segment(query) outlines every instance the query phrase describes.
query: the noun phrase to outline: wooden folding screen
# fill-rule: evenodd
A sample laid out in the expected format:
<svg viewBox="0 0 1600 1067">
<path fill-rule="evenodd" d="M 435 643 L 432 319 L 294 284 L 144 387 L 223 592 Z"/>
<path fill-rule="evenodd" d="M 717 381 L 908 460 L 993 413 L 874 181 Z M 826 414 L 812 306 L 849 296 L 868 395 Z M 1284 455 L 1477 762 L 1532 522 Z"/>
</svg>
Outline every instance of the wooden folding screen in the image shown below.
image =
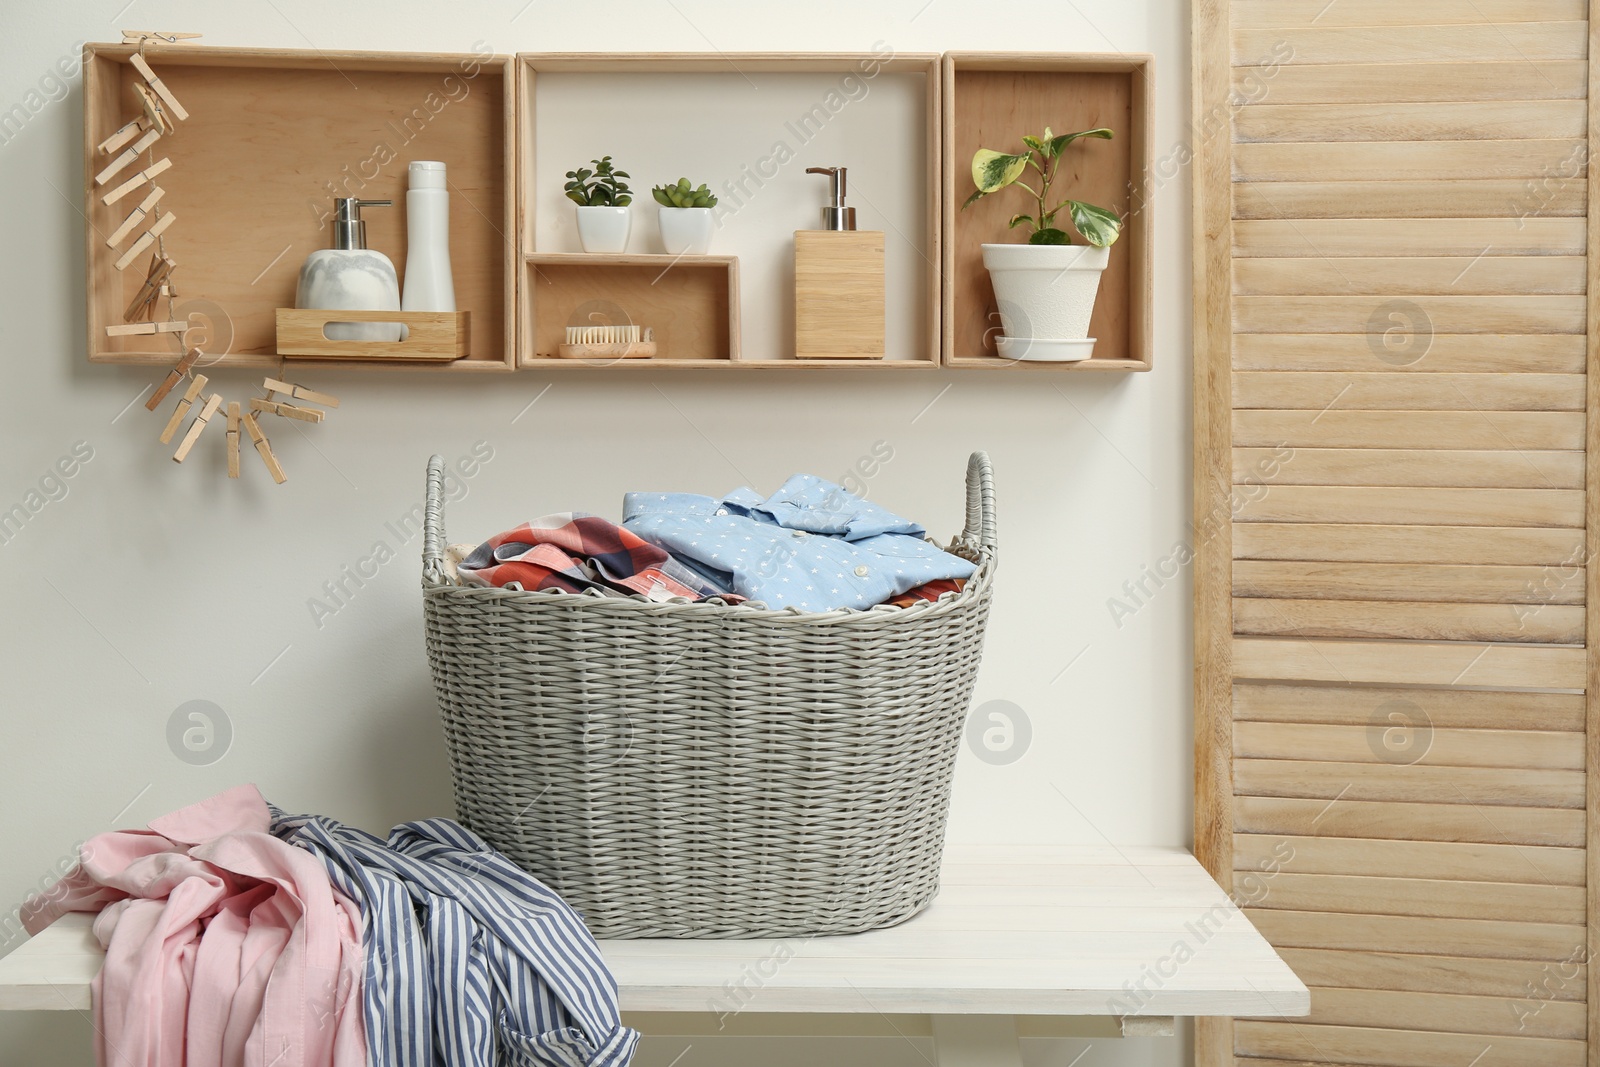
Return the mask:
<svg viewBox="0 0 1600 1067">
<path fill-rule="evenodd" d="M 1596 230 L 1589 216 L 1593 15 L 1586 0 L 1194 0 L 1194 125 L 1174 163 L 1195 162 L 1196 852 L 1312 989 L 1312 1015 L 1304 1021 L 1233 1020 L 1200 1024 L 1197 1061 L 1202 1067 L 1358 1064 L 1409 1067 L 1597 1066 L 1594 831 L 1597 809 L 1594 620 L 1597 391 L 1593 373 Z"/>
</svg>

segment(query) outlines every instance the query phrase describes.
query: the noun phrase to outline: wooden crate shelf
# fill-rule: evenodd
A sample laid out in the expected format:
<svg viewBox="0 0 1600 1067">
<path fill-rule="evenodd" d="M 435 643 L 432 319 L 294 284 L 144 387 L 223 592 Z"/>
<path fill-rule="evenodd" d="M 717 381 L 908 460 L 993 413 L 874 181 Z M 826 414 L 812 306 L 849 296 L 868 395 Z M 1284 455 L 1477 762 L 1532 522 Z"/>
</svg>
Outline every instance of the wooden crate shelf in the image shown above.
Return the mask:
<svg viewBox="0 0 1600 1067">
<path fill-rule="evenodd" d="M 712 252 L 736 251 L 743 256 L 742 286 L 754 312 L 740 317 L 736 290 L 731 315 L 745 333 L 725 346 L 696 344 L 696 357 L 683 358 L 680 342 L 672 358 L 618 360 L 606 366 L 752 367 L 825 369 L 930 368 L 939 366 L 938 203 L 939 55 L 932 53 L 530 53 L 519 56 L 519 169 L 522 176 L 521 248 L 526 257 L 574 254 L 573 260 L 549 260 L 574 279 L 581 262 L 592 262 L 595 297 L 604 277 L 627 278 L 621 260 L 580 254 L 568 216 L 574 207 L 559 194 L 564 171 L 602 153 L 612 154 L 633 185 L 633 233 L 629 246 L 648 268 L 672 258 L 655 256 L 656 209 L 649 187 L 684 176 L 710 182 L 734 221 L 731 234 L 719 227 Z M 826 188 L 822 179 L 802 173 L 807 165 L 851 164 L 903 148 L 903 173 L 893 185 L 881 168 L 852 169 L 851 183 L 862 229 L 885 230 L 890 275 L 890 322 L 899 310 L 900 336 L 891 333 L 885 359 L 837 360 L 794 358 L 792 232 L 816 225 Z M 550 360 L 555 328 L 540 306 L 548 302 L 544 290 L 527 284 L 521 294 L 523 366 L 587 365 L 583 360 Z M 861 136 L 867 98 L 892 93 L 912 101 L 896 116 L 904 121 L 875 139 Z M 701 116 L 714 108 L 726 130 L 718 145 L 671 134 L 674 110 Z M 825 157 L 827 140 L 805 124 L 813 113 L 817 124 L 849 129 L 847 158 Z M 759 158 L 779 140 L 795 151 L 791 160 L 767 171 Z M 724 310 L 704 305 L 705 323 L 692 332 L 706 338 Z M 761 220 L 741 233 L 738 216 L 749 210 Z M 539 145 L 557 136 L 566 130 L 557 155 Z M 885 226 L 883 211 L 899 207 L 905 216 Z M 634 287 L 630 298 L 650 307 L 652 296 Z M 735 133 L 754 130 L 741 148 Z M 785 111 L 785 93 L 795 106 Z"/>
<path fill-rule="evenodd" d="M 515 246 L 504 236 L 514 231 L 514 71 L 510 57 L 238 49 L 195 46 L 148 47 L 145 58 L 191 114 L 172 135 L 157 141 L 152 152 L 173 162 L 155 181 L 167 191 L 161 204 L 176 217 L 165 241 L 177 267 L 178 309 L 194 308 L 208 324 L 202 346 L 227 347 L 219 366 L 276 368 L 275 318 L 278 307 L 292 307 L 299 268 L 310 251 L 330 246 L 332 199 L 336 195 L 395 200 L 394 206 L 367 211 L 369 246 L 387 254 L 404 274 L 406 165 L 413 159 L 442 159 L 450 170 L 452 255 L 458 307 L 474 316 L 472 349 L 466 359 L 419 369 L 508 370 L 514 367 Z M 137 112 L 130 46 L 91 44 L 84 50 L 89 359 L 99 362 L 169 365 L 177 359 L 182 345 L 174 336 L 106 337 L 105 326 L 117 324 L 144 275 L 142 260 L 119 274 L 104 240 L 136 204 L 135 194 L 106 207 L 94 182 L 98 144 Z"/>
<path fill-rule="evenodd" d="M 576 253 L 526 255 L 524 341 L 520 365 L 589 368 L 600 366 L 719 366 L 739 358 L 739 294 L 737 258 L 728 256 L 606 255 Z M 636 325 L 652 329 L 659 352 L 652 358 L 592 361 L 559 357 L 556 352 L 568 326 L 599 326 Z"/>
<path fill-rule="evenodd" d="M 153 44 L 144 56 L 191 114 L 154 152 L 173 163 L 157 180 L 174 221 L 165 243 L 177 263 L 178 310 L 203 328 L 189 337 L 220 367 L 277 368 L 276 309 L 292 306 L 297 272 L 309 252 L 328 246 L 333 196 L 395 200 L 366 214 L 370 243 L 404 271 L 406 163 L 441 158 L 450 168 L 452 258 L 459 309 L 471 313 L 470 352 L 456 361 L 329 361 L 331 366 L 469 373 L 597 365 L 554 356 L 563 330 L 586 303 L 609 303 L 654 330 L 661 350 L 654 358 L 608 361 L 610 367 L 898 370 L 950 367 L 1091 371 L 1149 370 L 1151 220 L 1139 194 L 1151 165 L 1149 56 L 996 53 L 529 53 L 511 56 L 279 50 Z M 959 211 L 970 184 L 968 161 L 976 146 L 1006 147 L 1047 124 L 1059 130 L 1108 124 L 1119 137 L 1087 145 L 1061 191 L 1125 213 L 1094 315 L 1095 358 L 1080 364 L 1017 364 L 994 357 L 992 294 L 978 248 L 984 240 L 1006 240 L 1004 196 Z M 794 359 L 791 232 L 815 225 L 823 186 L 806 165 L 851 165 L 851 195 L 866 229 L 884 229 L 888 248 L 888 328 L 884 360 Z M 84 60 L 88 357 L 92 362 L 168 366 L 184 349 L 179 334 L 107 336 L 144 278 L 143 260 L 118 273 L 105 240 L 138 201 L 131 195 L 109 207 L 101 202 L 99 143 L 137 112 L 130 46 L 90 44 Z M 592 147 L 572 130 L 596 129 L 595 154 L 639 148 L 633 168 L 635 240 L 626 256 L 584 255 L 560 228 L 559 174 Z M 713 241 L 714 255 L 676 258 L 658 254 L 651 184 L 676 178 L 681 167 L 723 196 L 730 181 L 756 206 Z M 660 102 L 703 101 L 710 94 L 727 128 L 793 140 L 773 187 L 757 156 L 710 160 L 703 138 L 671 136 Z M 564 100 L 567 137 L 539 170 L 540 106 Z M 590 116 L 558 79 L 588 75 L 605 91 L 607 115 Z M 803 93 L 798 115 L 782 93 L 716 92 L 741 80 Z M 630 98 L 616 86 L 646 87 Z"/>
<path fill-rule="evenodd" d="M 1020 368 L 1041 371 L 1144 371 L 1151 367 L 1151 272 L 1153 231 L 1145 185 L 1153 158 L 1151 56 L 1140 54 L 1058 54 L 954 52 L 945 54 L 943 66 L 944 129 L 943 190 L 944 272 L 944 365 L 959 368 Z M 978 147 L 1018 151 L 1022 133 L 1038 135 L 1048 125 L 1057 133 L 1104 127 L 1114 129 L 1114 140 L 1080 142 L 1063 164 L 1051 198 L 1071 197 L 1116 210 L 1125 222 L 1102 278 L 1089 333 L 1097 339 L 1092 359 L 1075 363 L 1021 362 L 998 358 L 993 339 L 1000 327 L 991 284 L 982 263 L 981 244 L 1018 240 L 1018 231 L 1007 231 L 1007 219 L 1028 206 L 1024 192 L 987 197 L 963 211 L 961 206 L 971 192 L 970 162 Z"/>
</svg>

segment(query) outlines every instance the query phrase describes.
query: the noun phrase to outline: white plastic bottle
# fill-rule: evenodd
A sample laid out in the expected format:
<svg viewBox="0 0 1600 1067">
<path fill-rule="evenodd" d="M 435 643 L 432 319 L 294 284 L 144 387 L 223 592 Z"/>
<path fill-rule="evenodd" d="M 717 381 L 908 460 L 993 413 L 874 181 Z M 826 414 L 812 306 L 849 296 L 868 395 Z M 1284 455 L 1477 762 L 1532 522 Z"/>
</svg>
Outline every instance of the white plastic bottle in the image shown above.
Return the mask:
<svg viewBox="0 0 1600 1067">
<path fill-rule="evenodd" d="M 401 311 L 454 312 L 456 307 L 449 253 L 449 195 L 447 191 L 445 163 L 436 161 L 412 161 L 409 165 L 409 188 L 406 195 L 408 248 Z"/>
</svg>

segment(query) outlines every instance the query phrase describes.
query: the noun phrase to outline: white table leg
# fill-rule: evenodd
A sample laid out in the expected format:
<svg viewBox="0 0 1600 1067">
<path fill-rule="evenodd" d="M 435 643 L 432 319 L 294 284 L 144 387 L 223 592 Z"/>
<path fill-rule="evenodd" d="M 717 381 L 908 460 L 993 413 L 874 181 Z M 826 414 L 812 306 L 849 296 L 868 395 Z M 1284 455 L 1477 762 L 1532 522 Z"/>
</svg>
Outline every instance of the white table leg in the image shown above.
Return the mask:
<svg viewBox="0 0 1600 1067">
<path fill-rule="evenodd" d="M 938 1067 L 1022 1067 L 1015 1018 L 1008 1015 L 933 1015 L 930 1020 L 935 1046 L 935 1059 Z"/>
</svg>

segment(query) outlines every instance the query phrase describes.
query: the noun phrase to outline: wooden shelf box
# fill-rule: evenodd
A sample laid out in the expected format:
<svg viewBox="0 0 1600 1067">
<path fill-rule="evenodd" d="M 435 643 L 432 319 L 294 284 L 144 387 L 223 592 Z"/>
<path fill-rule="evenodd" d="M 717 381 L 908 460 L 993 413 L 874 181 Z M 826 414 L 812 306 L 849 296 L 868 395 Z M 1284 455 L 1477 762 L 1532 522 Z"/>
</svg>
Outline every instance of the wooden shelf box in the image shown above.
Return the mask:
<svg viewBox="0 0 1600 1067">
<path fill-rule="evenodd" d="M 452 257 L 458 307 L 474 319 L 470 354 L 444 367 L 459 370 L 511 370 L 514 366 L 515 247 L 514 70 L 509 56 L 262 50 L 182 45 L 146 48 L 146 59 L 191 116 L 151 147 L 154 158 L 170 157 L 172 166 L 154 180 L 166 191 L 160 205 L 175 216 L 164 240 L 175 263 L 176 310 L 204 328 L 191 338 L 220 366 L 276 368 L 275 310 L 293 306 L 299 268 L 310 251 L 329 246 L 334 196 L 394 200 L 394 206 L 366 211 L 370 247 L 387 254 L 404 275 L 407 166 L 412 159 L 442 159 L 448 166 Z M 174 335 L 107 337 L 105 327 L 122 323 L 125 308 L 144 279 L 147 256 L 118 273 L 105 239 L 140 201 L 134 193 L 107 207 L 94 180 L 105 161 L 97 145 L 138 113 L 130 46 L 92 44 L 85 47 L 84 75 L 89 359 L 100 362 L 170 365 L 182 352 Z"/>
<path fill-rule="evenodd" d="M 690 308 L 678 308 L 668 353 L 649 360 L 616 360 L 607 366 L 930 368 L 939 366 L 939 55 L 899 53 L 534 53 L 519 55 L 520 248 L 530 265 L 520 297 L 521 367 L 590 366 L 586 361 L 548 358 L 564 313 L 556 291 L 584 291 L 599 300 L 610 283 L 656 314 L 715 274 L 708 269 L 720 256 L 741 255 L 740 271 L 727 270 L 727 306 L 699 292 Z M 792 246 L 794 231 L 818 226 L 826 192 L 825 179 L 803 172 L 810 165 L 851 165 L 849 195 L 864 228 L 886 231 L 889 335 L 885 359 L 794 359 Z M 634 198 L 629 255 L 611 257 L 581 254 L 571 223 L 573 205 L 561 195 L 562 174 L 604 153 L 629 174 Z M 692 270 L 660 271 L 673 257 L 656 254 L 656 207 L 649 188 L 682 177 L 709 182 L 720 199 L 713 253 Z M 638 283 L 656 273 L 666 295 L 652 295 Z M 738 300 L 740 283 L 752 307 L 741 317 Z M 788 151 L 780 163 L 775 147 L 781 141 Z"/>
<path fill-rule="evenodd" d="M 1149 370 L 1151 361 L 1151 268 L 1153 237 L 1147 184 L 1153 159 L 1151 56 L 1140 54 L 1052 54 L 953 52 L 943 58 L 943 99 L 944 364 L 962 368 L 1029 368 L 1060 371 Z M 1112 247 L 1109 265 L 1103 275 L 1090 329 L 1096 342 L 1091 360 L 1069 363 L 1009 361 L 997 357 L 993 336 L 1000 331 L 993 290 L 982 262 L 981 244 L 1021 240 L 1021 231 L 1008 231 L 1007 219 L 1032 205 L 1024 192 L 1003 193 L 960 208 L 973 189 L 969 162 L 979 147 L 1019 152 L 1022 134 L 1039 135 L 1047 125 L 1057 134 L 1109 126 L 1115 139 L 1078 142 L 1063 159 L 1051 199 L 1072 197 L 1117 211 L 1125 219 L 1122 235 Z"/>
<path fill-rule="evenodd" d="M 737 258 L 727 256 L 608 255 L 571 253 L 527 255 L 524 290 L 526 305 L 524 324 L 528 339 L 520 365 L 621 366 L 718 366 L 739 358 L 739 295 Z M 655 357 L 595 361 L 562 358 L 556 354 L 568 326 L 616 326 L 635 325 L 652 329 L 658 351 Z"/>
</svg>

